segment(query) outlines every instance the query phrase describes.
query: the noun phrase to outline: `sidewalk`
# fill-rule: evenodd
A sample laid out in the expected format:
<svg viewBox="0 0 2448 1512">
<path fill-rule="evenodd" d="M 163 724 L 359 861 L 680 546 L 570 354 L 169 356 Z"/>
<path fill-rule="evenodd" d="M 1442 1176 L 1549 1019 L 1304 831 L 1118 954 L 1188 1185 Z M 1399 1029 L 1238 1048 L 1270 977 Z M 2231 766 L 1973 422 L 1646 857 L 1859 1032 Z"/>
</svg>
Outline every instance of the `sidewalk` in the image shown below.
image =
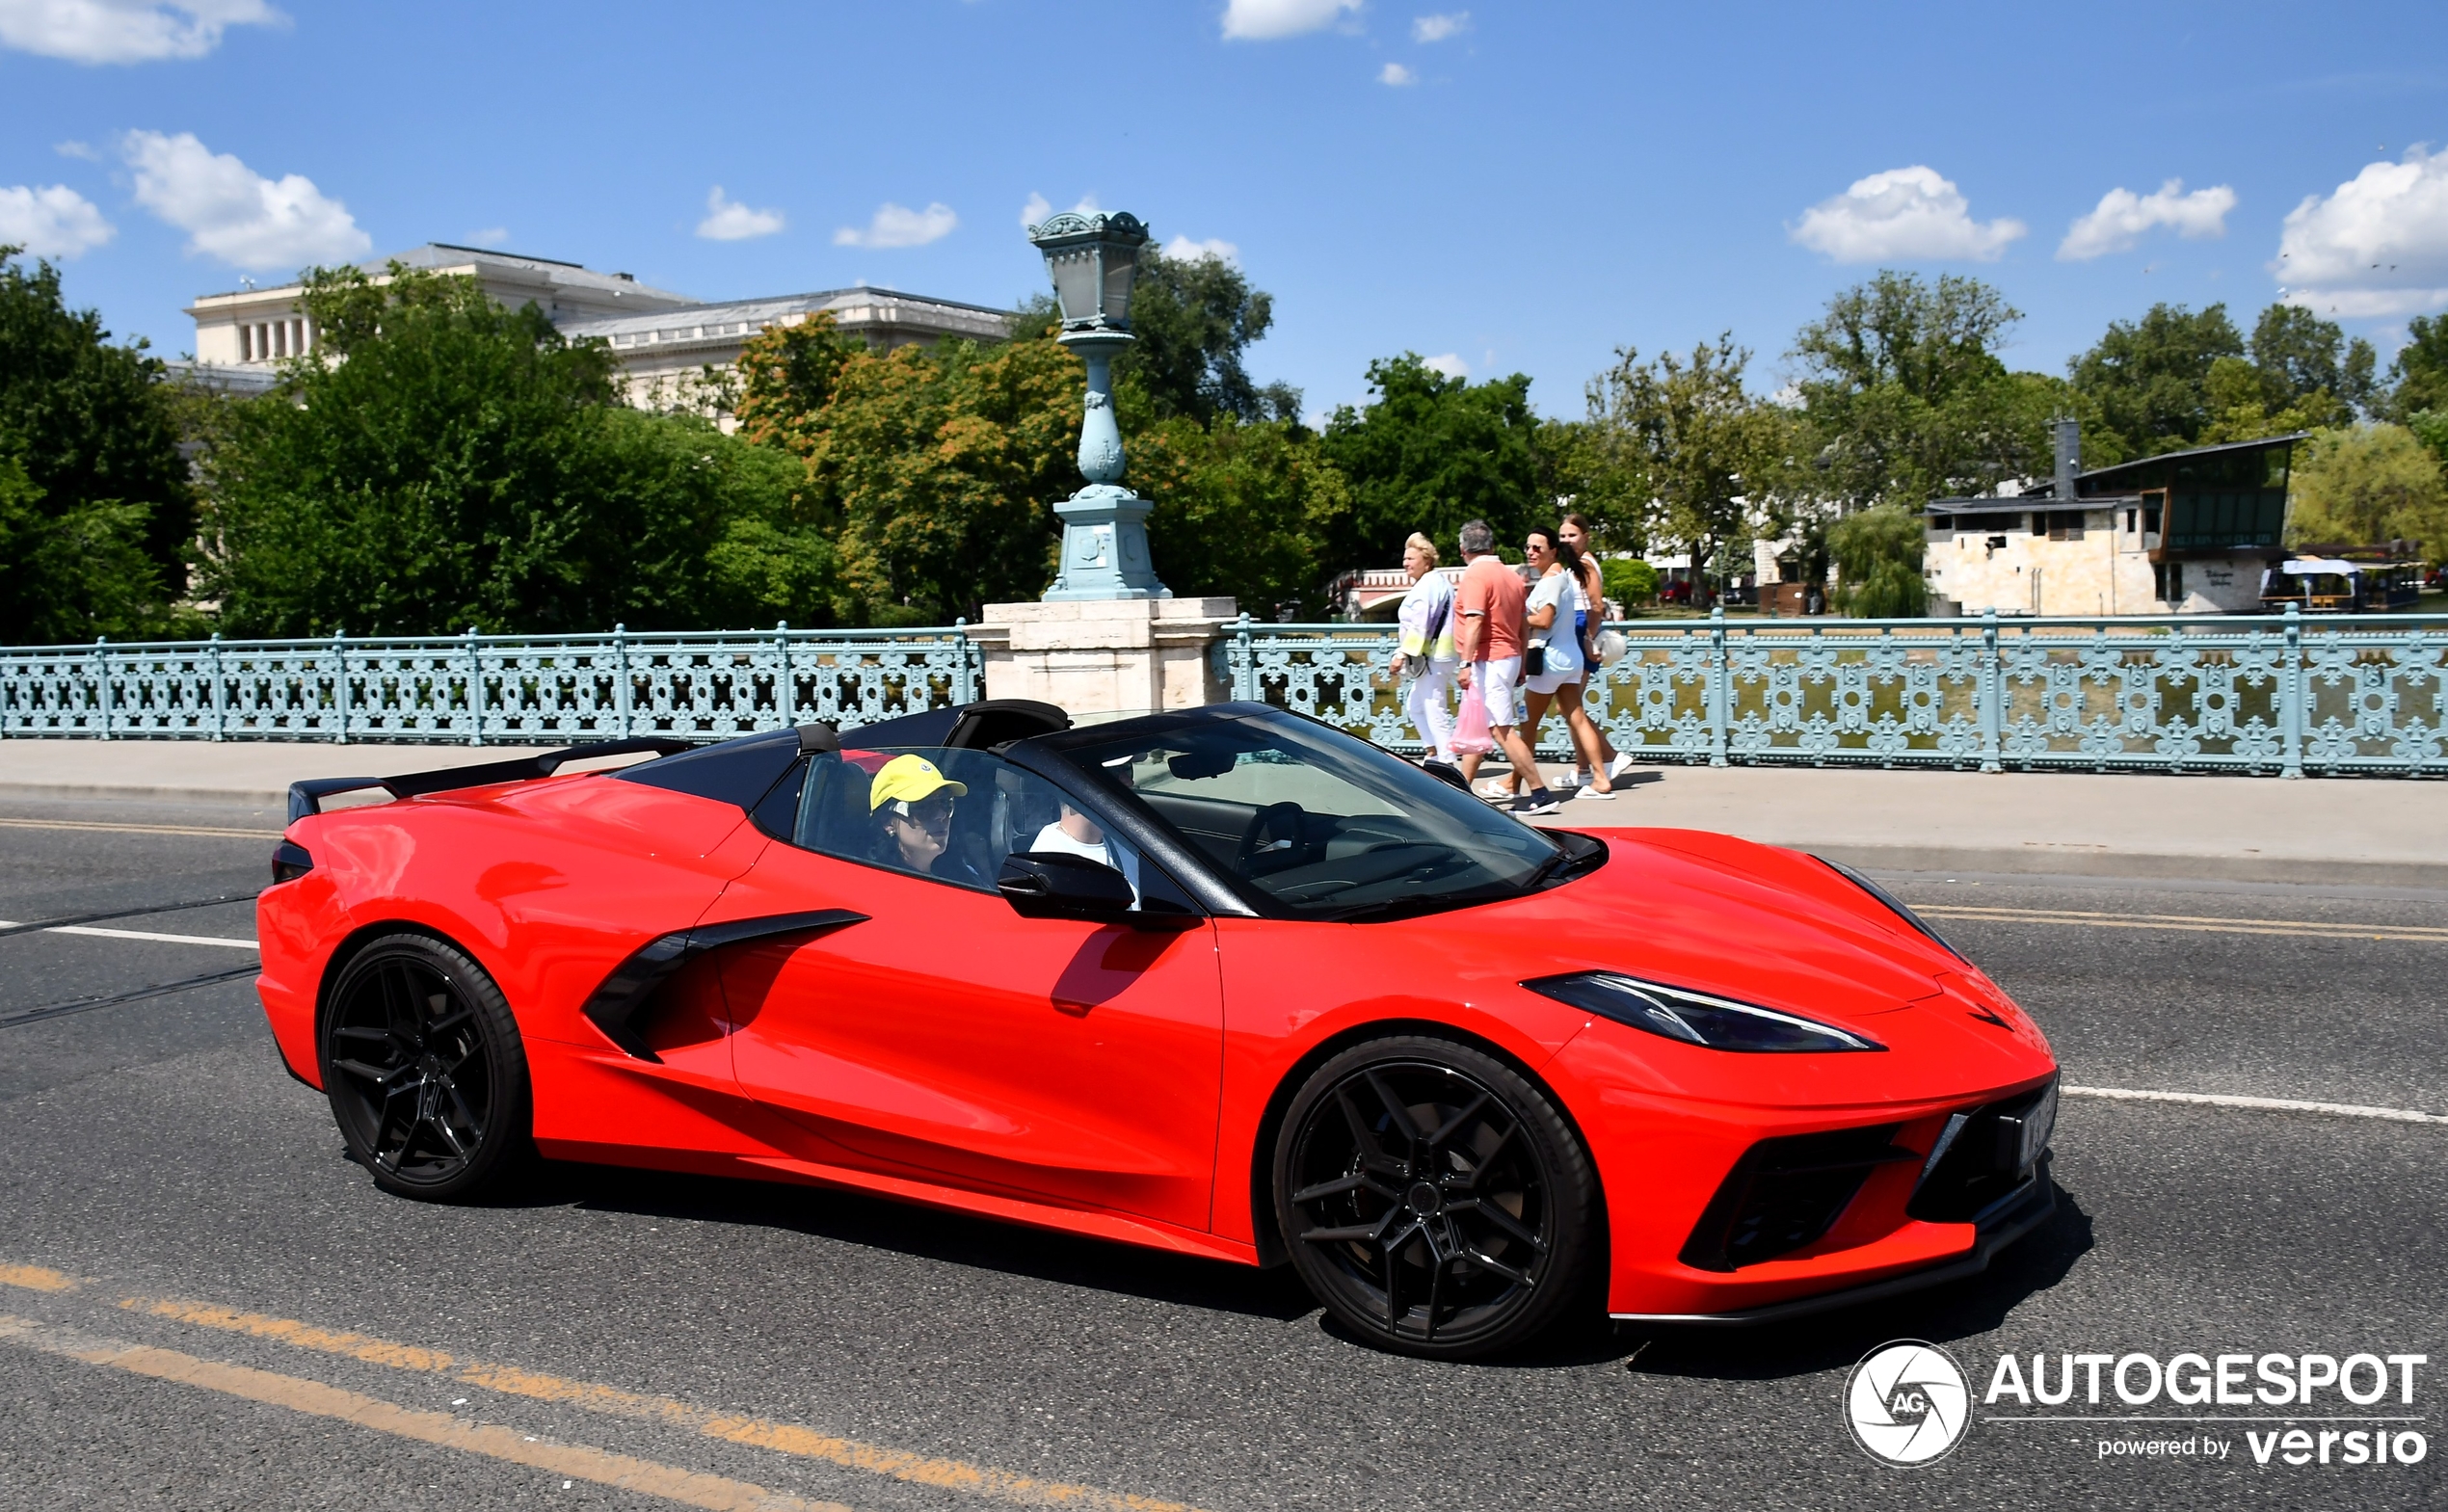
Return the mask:
<svg viewBox="0 0 2448 1512">
<path fill-rule="evenodd" d="M 1585 829 L 1648 826 L 1716 830 L 1883 870 L 2055 874 L 2448 889 L 2448 783 L 2404 779 L 2302 779 L 2072 773 L 1991 774 L 1937 770 L 1653 766 L 1636 768 L 1611 802 L 1571 799 L 1552 823 Z M 291 780 L 320 776 L 386 775 L 530 755 L 538 748 L 10 739 L 0 742 L 0 799 L 123 798 L 279 804 Z"/>
</svg>

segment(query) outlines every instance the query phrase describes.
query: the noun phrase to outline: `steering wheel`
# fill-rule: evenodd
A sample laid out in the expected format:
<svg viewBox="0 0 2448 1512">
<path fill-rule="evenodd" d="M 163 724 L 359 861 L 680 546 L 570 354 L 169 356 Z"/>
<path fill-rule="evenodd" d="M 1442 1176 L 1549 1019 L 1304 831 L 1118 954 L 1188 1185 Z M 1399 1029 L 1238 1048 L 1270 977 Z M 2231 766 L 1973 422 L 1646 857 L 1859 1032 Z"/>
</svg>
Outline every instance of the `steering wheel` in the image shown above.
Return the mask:
<svg viewBox="0 0 2448 1512">
<path fill-rule="evenodd" d="M 1239 842 L 1234 863 L 1236 873 L 1246 878 L 1255 875 L 1254 863 L 1262 857 L 1275 857 L 1275 863 L 1264 868 L 1269 872 L 1299 862 L 1303 856 L 1307 814 L 1298 803 L 1286 801 L 1266 806 L 1257 813 Z"/>
</svg>

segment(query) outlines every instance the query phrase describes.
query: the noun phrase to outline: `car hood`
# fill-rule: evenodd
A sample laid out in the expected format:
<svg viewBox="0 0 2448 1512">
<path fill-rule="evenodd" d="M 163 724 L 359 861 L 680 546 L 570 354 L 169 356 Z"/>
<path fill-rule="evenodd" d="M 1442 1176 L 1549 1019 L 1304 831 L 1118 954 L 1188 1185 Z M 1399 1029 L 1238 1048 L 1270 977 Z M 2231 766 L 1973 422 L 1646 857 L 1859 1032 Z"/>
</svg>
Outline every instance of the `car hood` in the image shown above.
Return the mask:
<svg viewBox="0 0 2448 1512">
<path fill-rule="evenodd" d="M 1579 879 L 1527 897 L 1412 922 L 1450 930 L 1462 916 L 1472 919 L 1475 938 L 1503 942 L 1501 971 L 1516 980 L 1572 971 L 1603 969 L 1853 1025 L 1947 994 L 1962 982 L 1981 1000 L 2005 998 L 1985 977 L 1829 866 L 1804 854 L 1701 832 L 1657 830 L 1608 833 L 1609 863 Z M 1476 963 L 1483 972 L 1493 962 L 1482 952 Z"/>
</svg>

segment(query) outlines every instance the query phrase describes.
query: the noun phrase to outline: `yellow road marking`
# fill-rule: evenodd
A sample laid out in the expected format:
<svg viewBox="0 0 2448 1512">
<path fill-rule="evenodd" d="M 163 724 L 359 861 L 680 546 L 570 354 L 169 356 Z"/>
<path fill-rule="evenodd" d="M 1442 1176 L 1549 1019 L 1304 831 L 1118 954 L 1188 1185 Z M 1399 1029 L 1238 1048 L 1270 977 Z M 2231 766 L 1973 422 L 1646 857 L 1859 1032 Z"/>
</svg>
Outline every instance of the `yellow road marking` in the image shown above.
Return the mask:
<svg viewBox="0 0 2448 1512">
<path fill-rule="evenodd" d="M 803 1425 L 716 1411 L 675 1398 L 534 1372 L 504 1364 L 460 1359 L 446 1352 L 197 1301 L 133 1296 L 118 1304 L 131 1312 L 227 1333 L 240 1334 L 402 1369 L 439 1374 L 490 1390 L 575 1407 L 593 1413 L 671 1427 L 902 1480 L 1019 1504 L 1084 1509 L 1088 1512 L 1193 1512 L 1184 1503 L 1040 1478 L 967 1461 L 902 1450 L 832 1435 Z"/>
<path fill-rule="evenodd" d="M 200 826 L 155 825 L 123 822 L 57 820 L 0 817 L 0 827 L 13 828 L 130 833 L 257 839 L 281 837 L 283 831 Z"/>
<path fill-rule="evenodd" d="M 48 1354 L 213 1392 L 306 1415 L 342 1420 L 379 1433 L 451 1448 L 719 1512 L 850 1512 L 838 1502 L 810 1500 L 741 1481 L 592 1447 L 533 1439 L 508 1428 L 476 1423 L 446 1414 L 419 1410 L 315 1381 L 196 1357 L 173 1350 L 84 1337 L 0 1313 L 0 1338 Z"/>
<path fill-rule="evenodd" d="M 2448 942 L 2448 927 L 2388 924 L 2358 924 L 2325 921 L 2221 918 L 2210 916 L 2119 914 L 2101 911 L 2065 911 L 1914 903 L 1915 912 L 1930 917 L 1977 921 L 2044 923 L 2094 927 L 2344 939 Z"/>
<path fill-rule="evenodd" d="M 73 1289 L 79 1283 L 62 1272 L 44 1267 L 25 1265 L 0 1265 L 0 1284 L 45 1292 L 58 1292 Z"/>
</svg>

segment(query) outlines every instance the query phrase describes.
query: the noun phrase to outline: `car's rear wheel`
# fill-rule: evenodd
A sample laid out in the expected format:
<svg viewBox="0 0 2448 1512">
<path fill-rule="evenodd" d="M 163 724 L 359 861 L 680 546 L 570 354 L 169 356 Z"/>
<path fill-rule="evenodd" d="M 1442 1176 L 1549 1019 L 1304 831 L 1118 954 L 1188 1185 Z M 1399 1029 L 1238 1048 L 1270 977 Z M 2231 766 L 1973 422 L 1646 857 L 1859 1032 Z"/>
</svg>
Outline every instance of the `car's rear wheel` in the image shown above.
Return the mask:
<svg viewBox="0 0 2448 1512">
<path fill-rule="evenodd" d="M 1399 1036 L 1354 1046 L 1322 1064 L 1292 1099 L 1276 1144 L 1274 1191 L 1278 1223 L 1294 1266 L 1314 1294 L 1346 1329 L 1386 1349 L 1427 1357 L 1460 1358 L 1515 1350 L 1534 1340 L 1587 1297 L 1603 1245 L 1598 1180 L 1586 1149 L 1546 1093 L 1506 1064 L 1465 1045 L 1423 1036 Z"/>
<path fill-rule="evenodd" d="M 457 949 L 423 934 L 396 934 L 372 941 L 350 961 L 333 988 L 321 1047 L 324 1084 L 348 1151 L 387 1192 L 428 1200 L 452 1202 L 476 1196 L 513 1172 L 529 1147 L 529 1081 L 516 1022 L 499 989 L 476 963 Z"/>
</svg>

